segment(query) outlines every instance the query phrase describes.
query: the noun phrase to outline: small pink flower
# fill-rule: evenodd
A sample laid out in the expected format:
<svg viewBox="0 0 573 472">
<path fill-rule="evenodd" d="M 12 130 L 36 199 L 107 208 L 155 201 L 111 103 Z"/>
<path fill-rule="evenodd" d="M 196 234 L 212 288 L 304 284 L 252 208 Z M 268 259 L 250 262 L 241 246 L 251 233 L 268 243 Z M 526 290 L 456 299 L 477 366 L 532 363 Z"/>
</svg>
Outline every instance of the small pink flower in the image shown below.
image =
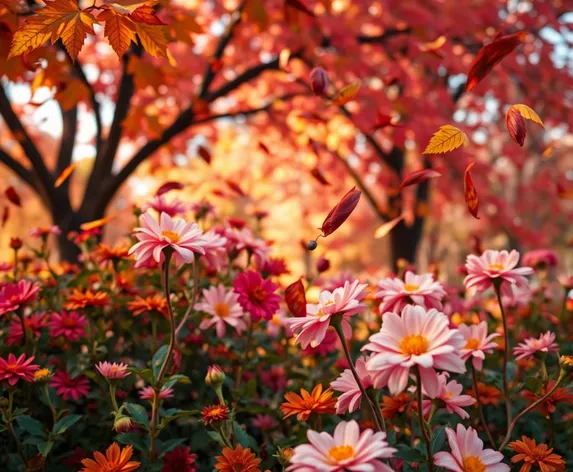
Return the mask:
<svg viewBox="0 0 573 472">
<path fill-rule="evenodd" d="M 480 256 L 473 255 L 468 255 L 466 262 L 466 266 L 468 274 L 463 281 L 467 289 L 474 289 L 481 293 L 491 287 L 496 279 L 500 279 L 502 293 L 511 297 L 510 285 L 514 285 L 519 288 L 527 285 L 528 282 L 525 276 L 533 273 L 533 269 L 529 267 L 516 268 L 519 258 L 519 253 L 513 249 L 509 254 L 506 250 L 501 251 L 487 250 Z"/>
<path fill-rule="evenodd" d="M 46 325 L 46 318 L 44 314 L 33 314 L 24 318 L 25 326 L 27 333 L 31 334 L 34 339 L 41 335 L 41 331 Z M 9 345 L 21 344 L 23 341 L 23 337 L 22 325 L 20 319 L 16 317 L 13 317 L 9 326 L 9 334 L 6 340 L 6 344 Z"/>
<path fill-rule="evenodd" d="M 55 338 L 60 336 L 64 337 L 67 342 L 75 342 L 82 338 L 86 337 L 86 329 L 88 325 L 88 321 L 84 315 L 80 315 L 74 311 L 62 311 L 60 314 L 56 313 L 52 313 L 49 320 L 50 336 Z"/>
<path fill-rule="evenodd" d="M 14 267 L 14 265 L 8 262 L 0 261 L 0 272 L 7 272 L 11 271 Z"/>
<path fill-rule="evenodd" d="M 145 400 L 153 400 L 155 394 L 153 388 L 150 386 L 148 386 L 143 388 L 139 389 L 139 393 L 140 399 Z M 173 388 L 169 387 L 163 387 L 159 394 L 159 398 L 163 400 L 173 397 Z"/>
<path fill-rule="evenodd" d="M 228 259 L 226 245 L 227 247 L 227 239 L 213 230 L 211 230 L 203 234 L 205 255 L 201 257 L 201 260 L 205 261 L 207 266 L 212 270 L 219 271 L 228 264 Z"/>
<path fill-rule="evenodd" d="M 463 360 L 466 361 L 471 357 L 474 368 L 478 371 L 482 371 L 483 361 L 485 358 L 485 354 L 490 354 L 496 346 L 496 343 L 491 341 L 496 337 L 501 335 L 498 333 L 493 333 L 488 336 L 487 331 L 487 321 L 483 321 L 476 325 L 467 326 L 464 324 L 460 324 L 457 328 L 463 336 L 465 340 L 465 345 L 460 351 Z"/>
<path fill-rule="evenodd" d="M 362 393 L 350 369 L 345 369 L 337 379 L 331 382 L 330 386 L 335 390 L 343 393 L 338 398 L 336 406 L 336 414 L 342 414 L 347 412 L 351 413 L 359 408 L 362 400 Z M 372 380 L 366 368 L 366 359 L 362 357 L 356 360 L 356 370 L 361 382 L 365 389 L 372 386 Z"/>
<path fill-rule="evenodd" d="M 337 334 L 332 327 L 327 330 L 325 337 L 322 342 L 318 346 L 314 347 L 307 347 L 302 350 L 302 354 L 306 356 L 326 356 L 337 351 L 342 346 L 339 345 L 340 341 Z"/>
<path fill-rule="evenodd" d="M 165 213 L 161 213 L 159 224 L 152 215 L 146 213 L 140 217 L 141 227 L 135 229 L 135 236 L 140 241 L 130 248 L 129 254 L 135 254 L 136 267 L 140 267 L 151 258 L 158 263 L 163 262 L 164 258 L 163 250 L 168 247 L 173 250 L 175 260 L 178 266 L 187 263 L 192 263 L 196 254 L 205 255 L 205 241 L 202 237 L 202 231 L 194 221 L 188 223 L 181 219 L 175 220 Z"/>
<path fill-rule="evenodd" d="M 370 337 L 370 342 L 361 349 L 375 353 L 367 362 L 366 366 L 371 375 L 375 389 L 388 385 L 391 394 L 395 395 L 403 391 L 407 385 L 411 368 L 415 366 L 419 369 L 423 386 L 431 398 L 438 394 L 439 384 L 436 369 L 459 373 L 465 372 L 465 365 L 460 356 L 460 350 L 465 344 L 464 338 L 458 330 L 449 328 L 449 321 L 446 315 L 434 309 L 427 311 L 422 307 L 407 305 L 402 311 L 401 315 L 389 312 L 384 314 L 381 331 Z"/>
<path fill-rule="evenodd" d="M 352 335 L 352 330 L 347 318 L 364 310 L 368 307 L 361 302 L 367 294 L 365 290 L 368 284 L 360 284 L 357 279 L 353 283 L 345 282 L 344 286 L 337 288 L 332 292 L 324 290 L 319 295 L 319 304 L 307 304 L 307 316 L 287 319 L 285 323 L 296 335 L 295 341 L 305 350 L 309 345 L 314 348 L 320 344 L 324 339 L 328 330 L 332 316 L 338 314 L 342 315 L 342 326 L 345 335 L 349 340 Z"/>
<path fill-rule="evenodd" d="M 248 271 L 238 275 L 233 282 L 234 290 L 239 296 L 238 300 L 243 309 L 250 314 L 253 321 L 257 321 L 263 318 L 269 321 L 279 308 L 279 304 L 281 299 L 280 295 L 273 292 L 279 287 L 269 280 L 264 280 L 259 272 L 253 271 Z"/>
<path fill-rule="evenodd" d="M 225 237 L 227 238 L 229 249 L 239 252 L 244 250 L 251 254 L 255 257 L 255 261 L 258 267 L 261 267 L 268 258 L 270 253 L 270 249 L 266 241 L 256 237 L 249 228 L 236 229 L 234 228 L 228 228 L 225 232 Z"/>
<path fill-rule="evenodd" d="M 534 268 L 553 267 L 557 266 L 559 261 L 559 257 L 555 251 L 548 249 L 537 249 L 526 252 L 523 257 L 523 264 L 526 266 L 530 266 Z"/>
<path fill-rule="evenodd" d="M 33 282 L 26 280 L 21 280 L 16 283 L 9 283 L 4 285 L 0 291 L 0 316 L 4 314 L 18 310 L 25 305 L 38 299 L 38 294 L 40 290 L 40 286 L 37 282 Z"/>
<path fill-rule="evenodd" d="M 521 343 L 513 349 L 513 354 L 516 355 L 516 360 L 533 357 L 536 352 L 542 352 L 546 353 L 552 351 L 559 351 L 558 345 L 554 342 L 556 338 L 556 334 L 549 331 L 536 338 L 528 338 L 524 340 L 524 343 Z"/>
<path fill-rule="evenodd" d="M 462 394 L 463 386 L 455 380 L 448 381 L 448 373 L 443 372 L 438 375 L 439 381 L 439 388 L 434 400 L 441 400 L 450 414 L 457 413 L 461 418 L 466 419 L 470 416 L 462 407 L 473 405 L 476 401 L 472 396 Z M 425 416 L 430 413 L 433 401 L 429 400 L 423 400 L 423 412 Z M 423 388 L 423 394 L 427 396 L 427 392 Z"/>
<path fill-rule="evenodd" d="M 56 225 L 51 225 L 53 226 L 43 227 L 37 227 L 32 229 L 29 233 L 30 236 L 35 237 L 44 238 L 51 234 L 57 236 L 61 234 L 61 229 Z"/>
<path fill-rule="evenodd" d="M 274 365 L 269 368 L 261 369 L 260 374 L 262 385 L 270 389 L 274 392 L 279 392 L 284 390 L 287 384 L 287 375 L 286 371 L 284 367 L 280 365 Z"/>
<path fill-rule="evenodd" d="M 110 363 L 106 361 L 104 362 L 99 362 L 96 366 L 96 368 L 102 376 L 103 376 L 107 379 L 115 380 L 122 379 L 131 374 L 127 371 L 128 365 L 121 363 Z"/>
<path fill-rule="evenodd" d="M 483 442 L 478 436 L 477 432 L 471 427 L 467 429 L 462 425 L 458 423 L 456 432 L 450 428 L 446 428 L 446 433 L 451 450 L 451 453 L 445 452 L 439 452 L 434 455 L 434 463 L 438 466 L 454 472 L 474 471 L 493 472 L 510 472 L 510 467 L 502 463 L 504 456 L 499 452 L 489 449 L 483 449 Z"/>
<path fill-rule="evenodd" d="M 23 380 L 26 382 L 31 382 L 34 378 L 34 372 L 40 367 L 37 365 L 31 364 L 35 357 L 33 356 L 26 359 L 26 355 L 22 354 L 17 358 L 13 353 L 9 353 L 7 359 L 0 358 L 0 381 L 6 381 L 10 386 L 14 386 L 19 380 Z"/>
<path fill-rule="evenodd" d="M 203 301 L 195 304 L 195 310 L 201 311 L 211 316 L 202 320 L 199 328 L 205 330 L 215 325 L 217 336 L 221 339 L 225 334 L 227 324 L 235 329 L 239 333 L 246 329 L 246 325 L 242 308 L 238 301 L 239 295 L 231 290 L 227 290 L 223 284 L 216 285 L 202 291 Z"/>
<path fill-rule="evenodd" d="M 88 394 L 90 390 L 89 381 L 85 376 L 79 375 L 73 378 L 65 371 L 57 371 L 51 381 L 50 386 L 54 388 L 57 394 L 61 396 L 64 400 L 68 400 L 72 399 L 76 401 Z"/>
<path fill-rule="evenodd" d="M 380 281 L 378 285 L 381 290 L 375 294 L 377 298 L 382 298 L 382 302 L 380 305 L 380 313 L 391 312 L 400 312 L 406 304 L 411 304 L 419 305 L 428 309 L 433 308 L 440 310 L 442 309 L 442 300 L 446 294 L 445 290 L 440 283 L 433 280 L 433 275 L 429 273 L 420 275 L 417 275 L 411 272 L 406 272 L 404 281 L 398 278 L 387 278 Z"/>
<path fill-rule="evenodd" d="M 261 269 L 262 273 L 269 276 L 279 276 L 285 274 L 289 274 L 290 272 L 284 258 L 277 258 L 271 257 L 265 261 Z"/>
<path fill-rule="evenodd" d="M 367 429 L 360 433 L 358 423 L 353 420 L 348 422 L 341 422 L 336 427 L 333 436 L 325 432 L 307 431 L 307 437 L 310 444 L 303 444 L 295 447 L 287 472 L 299 472 L 322 471 L 338 472 L 347 471 L 393 472 L 391 468 L 380 460 L 392 457 L 396 449 L 389 447 L 386 438 L 386 432 L 375 432 L 371 429 Z"/>
<path fill-rule="evenodd" d="M 165 213 L 171 217 L 181 214 L 185 214 L 188 209 L 188 205 L 177 199 L 173 199 L 169 202 L 164 195 L 160 195 L 154 197 L 145 204 L 144 204 L 142 208 L 142 212 L 146 212 L 150 209 L 156 210 L 158 214 Z"/>
<path fill-rule="evenodd" d="M 259 414 L 254 417 L 252 421 L 252 425 L 262 431 L 268 431 L 272 429 L 277 426 L 277 422 L 271 415 L 267 414 Z"/>
</svg>

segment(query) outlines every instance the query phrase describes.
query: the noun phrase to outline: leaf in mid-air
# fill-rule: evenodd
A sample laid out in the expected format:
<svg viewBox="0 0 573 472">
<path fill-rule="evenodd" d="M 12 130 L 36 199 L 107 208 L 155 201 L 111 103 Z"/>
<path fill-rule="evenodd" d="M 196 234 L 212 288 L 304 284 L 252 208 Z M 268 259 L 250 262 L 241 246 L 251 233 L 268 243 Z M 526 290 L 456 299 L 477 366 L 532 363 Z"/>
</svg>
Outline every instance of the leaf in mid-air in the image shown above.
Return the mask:
<svg viewBox="0 0 573 472">
<path fill-rule="evenodd" d="M 506 126 L 512 138 L 521 146 L 523 146 L 526 134 L 525 119 L 527 119 L 539 124 L 544 128 L 543 122 L 536 112 L 526 105 L 522 104 L 515 104 L 510 107 L 506 115 Z"/>
<path fill-rule="evenodd" d="M 398 223 L 404 219 L 404 215 L 395 218 L 381 225 L 376 229 L 374 234 L 374 238 L 379 239 L 384 237 L 391 232 Z"/>
<path fill-rule="evenodd" d="M 442 125 L 439 129 L 432 137 L 428 145 L 422 154 L 439 154 L 448 152 L 456 149 L 462 146 L 467 147 L 469 143 L 469 140 L 465 133 L 459 129 L 451 125 Z"/>
<path fill-rule="evenodd" d="M 479 219 L 478 215 L 479 205 L 479 201 L 476 190 L 471 177 L 470 172 L 476 161 L 472 161 L 467 167 L 465 171 L 464 180 L 464 194 L 467 206 L 471 214 L 477 219 Z"/>
<path fill-rule="evenodd" d="M 422 169 L 422 170 L 414 172 L 406 176 L 403 180 L 399 188 L 399 189 L 403 189 L 405 187 L 422 183 L 430 179 L 436 178 L 441 176 L 442 174 L 436 170 L 432 169 Z"/>
<path fill-rule="evenodd" d="M 286 288 L 285 293 L 285 301 L 289 309 L 293 316 L 298 317 L 302 317 L 306 316 L 306 296 L 304 286 L 300 279 L 295 282 L 291 284 Z"/>
<path fill-rule="evenodd" d="M 77 165 L 77 163 L 73 163 L 68 166 L 62 170 L 62 171 L 57 178 L 55 182 L 54 187 L 57 188 L 61 186 L 69 177 L 73 172 L 75 169 Z"/>
<path fill-rule="evenodd" d="M 360 200 L 361 192 L 354 187 L 339 201 L 339 203 L 331 209 L 320 228 L 323 233 L 323 236 L 327 236 L 331 234 L 342 225 L 354 210 Z"/>
<path fill-rule="evenodd" d="M 359 90 L 362 82 L 358 79 L 353 82 L 342 89 L 331 99 L 330 104 L 334 105 L 339 106 L 343 105 L 349 102 L 355 98 Z"/>
</svg>

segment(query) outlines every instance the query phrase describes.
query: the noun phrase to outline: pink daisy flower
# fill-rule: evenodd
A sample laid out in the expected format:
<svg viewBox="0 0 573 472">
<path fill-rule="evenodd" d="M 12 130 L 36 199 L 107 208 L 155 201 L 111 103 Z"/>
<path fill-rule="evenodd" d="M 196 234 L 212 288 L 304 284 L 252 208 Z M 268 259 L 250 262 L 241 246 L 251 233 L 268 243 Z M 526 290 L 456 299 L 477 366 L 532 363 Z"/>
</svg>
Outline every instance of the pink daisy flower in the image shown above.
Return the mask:
<svg viewBox="0 0 573 472">
<path fill-rule="evenodd" d="M 53 226 L 43 227 L 37 227 L 32 229 L 29 233 L 30 236 L 34 237 L 45 238 L 51 234 L 56 236 L 61 234 L 61 229 L 56 225 L 51 225 Z"/>
<path fill-rule="evenodd" d="M 160 195 L 154 197 L 142 206 L 142 212 L 146 212 L 150 209 L 156 210 L 158 214 L 165 213 L 171 217 L 173 217 L 179 214 L 185 214 L 188 210 L 188 205 L 180 200 L 176 199 L 171 199 L 169 202 L 164 195 Z"/>
<path fill-rule="evenodd" d="M 239 295 L 231 290 L 227 290 L 223 284 L 216 285 L 202 291 L 203 297 L 203 301 L 196 304 L 195 309 L 203 312 L 211 316 L 202 320 L 199 328 L 205 330 L 215 326 L 217 336 L 221 338 L 225 335 L 227 324 L 235 329 L 239 333 L 246 329 L 243 310 L 238 301 Z"/>
<path fill-rule="evenodd" d="M 419 369 L 423 386 L 430 397 L 436 396 L 439 390 L 439 382 L 436 369 L 459 373 L 465 372 L 465 365 L 460 356 L 460 350 L 465 344 L 464 338 L 458 330 L 449 328 L 449 321 L 446 315 L 434 309 L 427 311 L 422 307 L 407 305 L 402 311 L 401 315 L 389 312 L 384 314 L 381 331 L 369 338 L 370 342 L 361 349 L 375 353 L 367 362 L 366 366 L 371 375 L 375 389 L 387 385 L 394 396 L 406 388 L 411 368 L 415 366 Z"/>
<path fill-rule="evenodd" d="M 319 304 L 307 304 L 307 316 L 288 319 L 285 323 L 296 335 L 295 341 L 304 349 L 308 346 L 315 347 L 319 345 L 324 339 L 328 330 L 332 316 L 338 314 L 343 315 L 342 322 L 344 333 L 347 338 L 351 338 L 352 330 L 347 318 L 367 308 L 367 306 L 361 302 L 367 294 L 365 290 L 368 284 L 360 284 L 357 279 L 353 283 L 345 282 L 344 286 L 335 289 L 331 292 L 326 290 L 322 291 L 319 295 Z"/>
<path fill-rule="evenodd" d="M 490 354 L 496 346 L 496 343 L 491 341 L 496 337 L 501 335 L 498 333 L 487 334 L 487 321 L 483 321 L 476 325 L 472 325 L 468 326 L 464 324 L 458 325 L 458 329 L 465 339 L 465 345 L 460 351 L 463 361 L 467 361 L 471 356 L 472 360 L 473 366 L 477 371 L 481 371 L 483 366 L 483 361 L 485 358 L 485 354 Z"/>
<path fill-rule="evenodd" d="M 252 425 L 262 431 L 268 431 L 272 429 L 277 426 L 277 422 L 271 415 L 267 414 L 257 414 L 251 421 Z"/>
<path fill-rule="evenodd" d="M 513 354 L 516 355 L 516 360 L 533 357 L 536 352 L 542 352 L 546 353 L 552 351 L 559 351 L 558 345 L 554 342 L 556 338 L 556 334 L 549 331 L 536 338 L 528 338 L 524 340 L 524 343 L 521 343 L 513 349 Z"/>
<path fill-rule="evenodd" d="M 308 356 L 326 356 L 336 351 L 342 347 L 339 345 L 340 341 L 336 332 L 333 328 L 329 328 L 322 342 L 318 346 L 314 347 L 307 347 L 302 350 L 303 355 Z"/>
<path fill-rule="evenodd" d="M 451 450 L 451 453 L 445 452 L 439 452 L 434 455 L 434 464 L 445 469 L 456 472 L 465 472 L 469 471 L 484 472 L 510 472 L 510 467 L 502 463 L 504 456 L 499 452 L 489 449 L 483 449 L 483 442 L 478 436 L 477 432 L 471 427 L 467 429 L 462 425 L 458 423 L 456 432 L 450 428 L 446 428 L 446 433 Z"/>
<path fill-rule="evenodd" d="M 556 252 L 551 249 L 537 249 L 526 252 L 523 257 L 523 265 L 535 268 L 553 267 L 558 266 L 559 258 Z"/>
<path fill-rule="evenodd" d="M 104 362 L 99 362 L 96 366 L 96 368 L 102 376 L 109 380 L 115 380 L 122 379 L 131 374 L 127 369 L 129 367 L 127 364 L 119 363 L 110 363 L 106 361 Z"/>
<path fill-rule="evenodd" d="M 86 337 L 86 329 L 88 325 L 88 321 L 84 315 L 80 315 L 74 311 L 62 311 L 60 314 L 56 313 L 51 313 L 49 322 L 50 336 L 55 338 L 60 336 L 64 337 L 66 341 L 75 342 L 82 338 Z"/>
<path fill-rule="evenodd" d="M 139 389 L 139 393 L 140 399 L 145 400 L 153 400 L 155 394 L 153 388 L 150 386 Z M 159 394 L 159 398 L 163 400 L 173 397 L 173 388 L 169 387 L 162 387 L 162 388 Z"/>
<path fill-rule="evenodd" d="M 89 381 L 85 376 L 81 375 L 72 378 L 67 371 L 57 371 L 51 381 L 50 386 L 54 388 L 57 394 L 61 396 L 64 400 L 68 400 L 72 399 L 76 401 L 88 394 L 90 390 Z"/>
<path fill-rule="evenodd" d="M 250 253 L 255 257 L 255 261 L 258 267 L 261 267 L 268 258 L 270 253 L 270 249 L 266 241 L 256 237 L 249 228 L 236 229 L 234 228 L 230 228 L 225 231 L 225 236 L 228 241 L 229 249 L 239 252 L 244 250 Z"/>
<path fill-rule="evenodd" d="M 238 275 L 233 281 L 234 291 L 239 295 L 238 300 L 243 309 L 250 314 L 253 321 L 257 321 L 263 318 L 269 321 L 279 308 L 279 304 L 281 299 L 280 295 L 274 293 L 278 286 L 273 283 L 269 280 L 264 280 L 259 272 L 253 271 L 248 271 Z"/>
<path fill-rule="evenodd" d="M 46 318 L 44 314 L 33 314 L 24 318 L 24 322 L 27 333 L 31 334 L 34 339 L 41 335 L 41 331 L 46 325 Z M 6 345 L 12 345 L 21 344 L 23 341 L 23 336 L 22 325 L 20 319 L 14 316 L 9 325 L 9 334 L 6 340 Z"/>
<path fill-rule="evenodd" d="M 340 414 L 348 412 L 351 413 L 359 408 L 362 400 L 362 394 L 358 385 L 350 369 L 345 369 L 337 379 L 331 382 L 330 386 L 335 390 L 343 393 L 337 398 L 336 413 Z M 372 386 L 372 381 L 369 373 L 366 368 L 366 364 L 367 358 L 362 357 L 357 359 L 355 367 L 361 382 L 365 389 Z"/>
<path fill-rule="evenodd" d="M 14 386 L 20 379 L 30 383 L 34 378 L 34 372 L 40 367 L 30 363 L 36 358 L 33 356 L 26 359 L 26 354 L 21 354 L 17 359 L 14 354 L 10 353 L 6 359 L 0 357 L 0 381 L 6 381 L 10 386 Z"/>
<path fill-rule="evenodd" d="M 188 223 L 181 219 L 175 220 L 165 213 L 161 213 L 159 224 L 152 215 L 146 213 L 140 217 L 141 227 L 135 228 L 135 236 L 140 241 L 130 248 L 129 254 L 135 254 L 136 267 L 143 265 L 147 260 L 151 259 L 160 264 L 164 259 L 163 249 L 170 247 L 173 251 L 175 260 L 178 266 L 187 263 L 192 263 L 196 253 L 201 255 L 205 254 L 205 241 L 202 237 L 202 231 L 194 221 Z"/>
<path fill-rule="evenodd" d="M 449 373 L 443 372 L 438 375 L 439 383 L 439 388 L 437 394 L 433 399 L 442 401 L 445 407 L 450 414 L 457 413 L 461 418 L 466 419 L 470 416 L 462 407 L 473 405 L 477 401 L 472 396 L 462 394 L 463 386 L 455 380 L 448 381 Z M 423 400 L 423 412 L 425 416 L 430 413 L 433 401 L 429 400 Z M 424 388 L 423 390 L 424 395 L 429 396 Z"/>
<path fill-rule="evenodd" d="M 227 247 L 227 239 L 213 230 L 211 230 L 203 234 L 205 255 L 200 258 L 204 261 L 209 268 L 216 271 L 220 270 L 228 264 L 228 259 L 226 245 Z"/>
<path fill-rule="evenodd" d="M 391 312 L 400 312 L 406 304 L 411 304 L 419 305 L 428 309 L 433 308 L 440 310 L 442 309 L 442 300 L 446 294 L 445 290 L 439 282 L 433 280 L 433 275 L 429 273 L 420 275 L 417 275 L 412 272 L 406 272 L 404 281 L 398 278 L 387 278 L 380 281 L 378 285 L 381 290 L 376 293 L 376 298 L 383 298 L 380 307 L 380 313 Z"/>
<path fill-rule="evenodd" d="M 38 294 L 40 291 L 40 286 L 37 282 L 33 282 L 26 280 L 21 280 L 16 283 L 9 283 L 4 285 L 0 291 L 0 316 L 7 313 L 15 311 L 22 307 L 24 305 L 34 301 L 38 300 Z"/>
<path fill-rule="evenodd" d="M 483 292 L 493 285 L 494 280 L 501 279 L 501 287 L 502 293 L 511 297 L 510 285 L 514 285 L 518 287 L 526 286 L 528 282 L 525 276 L 533 273 L 533 269 L 529 267 L 516 268 L 519 258 L 519 253 L 513 249 L 509 254 L 506 250 L 501 251 L 491 250 L 486 250 L 481 256 L 471 255 L 467 255 L 466 266 L 468 274 L 464 279 L 464 283 L 467 289 L 474 289 L 479 292 Z"/>
<path fill-rule="evenodd" d="M 358 423 L 353 420 L 348 422 L 341 422 L 336 427 L 333 436 L 325 432 L 319 433 L 310 429 L 307 433 L 307 437 L 310 444 L 303 444 L 296 447 L 289 466 L 286 470 L 299 472 L 322 471 L 338 472 L 347 471 L 393 472 L 391 468 L 380 460 L 392 457 L 396 450 L 390 447 L 386 441 L 386 432 L 375 432 L 371 429 L 367 429 L 360 433 Z"/>
</svg>

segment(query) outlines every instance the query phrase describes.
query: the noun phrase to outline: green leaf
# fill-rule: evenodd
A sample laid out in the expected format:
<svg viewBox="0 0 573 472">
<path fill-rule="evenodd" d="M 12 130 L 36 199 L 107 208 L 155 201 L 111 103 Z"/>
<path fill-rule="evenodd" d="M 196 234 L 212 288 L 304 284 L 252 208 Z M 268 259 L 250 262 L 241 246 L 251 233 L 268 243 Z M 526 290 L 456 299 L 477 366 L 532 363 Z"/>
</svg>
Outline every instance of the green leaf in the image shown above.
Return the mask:
<svg viewBox="0 0 573 472">
<path fill-rule="evenodd" d="M 525 385 L 528 390 L 534 393 L 539 394 L 541 391 L 543 386 L 543 382 L 541 380 L 531 376 L 529 376 L 525 378 Z"/>
<path fill-rule="evenodd" d="M 433 432 L 433 436 L 431 442 L 431 446 L 432 454 L 434 454 L 442 450 L 442 449 L 444 445 L 446 436 L 445 432 L 445 428 L 441 427 L 442 428 L 437 429 Z"/>
<path fill-rule="evenodd" d="M 402 444 L 399 444 L 395 447 L 399 450 L 393 456 L 397 458 L 403 459 L 409 462 L 425 462 L 426 458 L 421 452 L 406 445 Z"/>
<path fill-rule="evenodd" d="M 161 425 L 164 426 L 176 419 L 188 416 L 200 415 L 198 414 L 202 413 L 198 410 L 189 410 L 169 409 L 164 412 L 161 421 Z"/>
<path fill-rule="evenodd" d="M 134 433 L 123 433 L 116 436 L 117 441 L 122 444 L 131 445 L 140 451 L 147 454 L 149 451 L 149 447 L 148 447 L 146 438 L 140 436 Z"/>
<path fill-rule="evenodd" d="M 29 434 L 38 436 L 45 437 L 44 429 L 42 423 L 28 415 L 21 415 L 16 418 L 16 421 L 18 424 L 24 431 L 29 433 Z"/>
<path fill-rule="evenodd" d="M 131 403 L 126 403 L 126 407 L 132 418 L 136 423 L 149 427 L 149 417 L 146 409 L 142 406 L 137 404 Z"/>
<path fill-rule="evenodd" d="M 218 442 L 221 446 L 221 447 L 225 447 L 226 445 L 222 439 L 219 433 L 218 433 L 214 431 L 207 431 L 208 435 L 214 440 Z"/>
<path fill-rule="evenodd" d="M 246 382 L 243 388 L 243 392 L 244 398 L 254 398 L 256 395 L 257 386 L 257 382 L 255 378 L 253 378 Z"/>
<path fill-rule="evenodd" d="M 235 434 L 238 443 L 242 445 L 245 448 L 250 448 L 257 453 L 259 449 L 257 441 L 251 436 L 236 422 L 234 422 L 234 426 Z"/>
<path fill-rule="evenodd" d="M 59 420 L 54 426 L 53 431 L 54 434 L 62 434 L 69 428 L 79 421 L 82 417 L 82 415 L 68 415 Z"/>
<path fill-rule="evenodd" d="M 148 368 L 146 369 L 140 369 L 130 368 L 126 370 L 128 370 L 135 373 L 141 378 L 148 383 L 152 385 L 154 383 L 154 379 L 152 370 Z"/>
<path fill-rule="evenodd" d="M 174 438 L 176 439 L 171 439 L 161 443 L 157 446 L 158 455 L 160 458 L 165 454 L 186 441 L 186 438 Z"/>
<path fill-rule="evenodd" d="M 152 366 L 153 376 L 155 380 L 157 380 L 160 370 L 168 353 L 168 346 L 163 344 L 156 352 L 153 357 L 152 362 Z"/>
<path fill-rule="evenodd" d="M 43 457 L 47 457 L 53 446 L 54 442 L 52 441 L 46 441 L 39 444 L 37 444 L 38 451 L 41 453 Z"/>
<path fill-rule="evenodd" d="M 190 384 L 191 384 L 191 380 L 187 376 L 179 374 L 166 378 L 165 381 L 164 387 L 171 387 L 177 383 Z"/>
</svg>

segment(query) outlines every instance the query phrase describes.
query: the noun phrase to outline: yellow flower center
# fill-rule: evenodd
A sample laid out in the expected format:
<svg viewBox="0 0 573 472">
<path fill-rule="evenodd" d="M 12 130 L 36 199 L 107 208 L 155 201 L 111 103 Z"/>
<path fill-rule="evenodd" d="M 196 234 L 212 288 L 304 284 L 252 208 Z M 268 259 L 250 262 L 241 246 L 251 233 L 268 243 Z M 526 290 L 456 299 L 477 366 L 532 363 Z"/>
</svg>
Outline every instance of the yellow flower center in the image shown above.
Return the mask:
<svg viewBox="0 0 573 472">
<path fill-rule="evenodd" d="M 275 314 L 271 320 L 271 324 L 275 326 L 280 326 L 281 324 L 281 320 L 279 316 Z"/>
<path fill-rule="evenodd" d="M 349 445 L 345 445 L 341 446 L 332 447 L 329 451 L 329 456 L 333 459 L 338 462 L 343 461 L 350 458 L 354 456 L 354 448 Z"/>
<path fill-rule="evenodd" d="M 400 347 L 403 353 L 409 355 L 419 355 L 425 353 L 427 349 L 428 345 L 427 339 L 421 335 L 411 335 L 404 338 L 400 344 Z"/>
<path fill-rule="evenodd" d="M 464 472 L 486 472 L 486 467 L 479 457 L 475 456 L 468 456 L 463 459 L 463 468 Z"/>
<path fill-rule="evenodd" d="M 9 371 L 17 371 L 19 368 L 20 367 L 19 364 L 7 364 L 5 369 Z"/>
<path fill-rule="evenodd" d="M 503 270 L 504 268 L 505 267 L 501 264 L 497 263 L 495 264 L 491 264 L 489 265 L 489 269 L 498 270 Z"/>
<path fill-rule="evenodd" d="M 325 306 L 325 307 L 331 305 L 335 304 L 335 301 L 331 299 L 332 300 L 329 300 L 322 304 Z"/>
<path fill-rule="evenodd" d="M 229 308 L 228 304 L 220 302 L 219 302 L 215 304 L 214 310 L 217 315 L 218 316 L 224 318 L 228 316 L 229 314 Z"/>
<path fill-rule="evenodd" d="M 38 381 L 50 375 L 50 370 L 46 368 L 42 368 L 34 372 L 34 381 Z"/>
<path fill-rule="evenodd" d="M 452 393 L 450 391 L 446 391 L 445 398 L 448 399 L 452 398 Z"/>
<path fill-rule="evenodd" d="M 419 287 L 418 285 L 410 284 L 405 284 L 403 288 L 404 288 L 405 291 L 410 292 L 418 291 Z"/>
<path fill-rule="evenodd" d="M 179 234 L 176 233 L 171 231 L 162 231 L 162 235 L 168 238 L 171 242 L 176 243 L 178 242 L 180 238 Z"/>
<path fill-rule="evenodd" d="M 468 340 L 464 348 L 465 349 L 471 350 L 475 350 L 478 349 L 481 343 L 479 339 L 475 338 L 472 338 Z"/>
</svg>

